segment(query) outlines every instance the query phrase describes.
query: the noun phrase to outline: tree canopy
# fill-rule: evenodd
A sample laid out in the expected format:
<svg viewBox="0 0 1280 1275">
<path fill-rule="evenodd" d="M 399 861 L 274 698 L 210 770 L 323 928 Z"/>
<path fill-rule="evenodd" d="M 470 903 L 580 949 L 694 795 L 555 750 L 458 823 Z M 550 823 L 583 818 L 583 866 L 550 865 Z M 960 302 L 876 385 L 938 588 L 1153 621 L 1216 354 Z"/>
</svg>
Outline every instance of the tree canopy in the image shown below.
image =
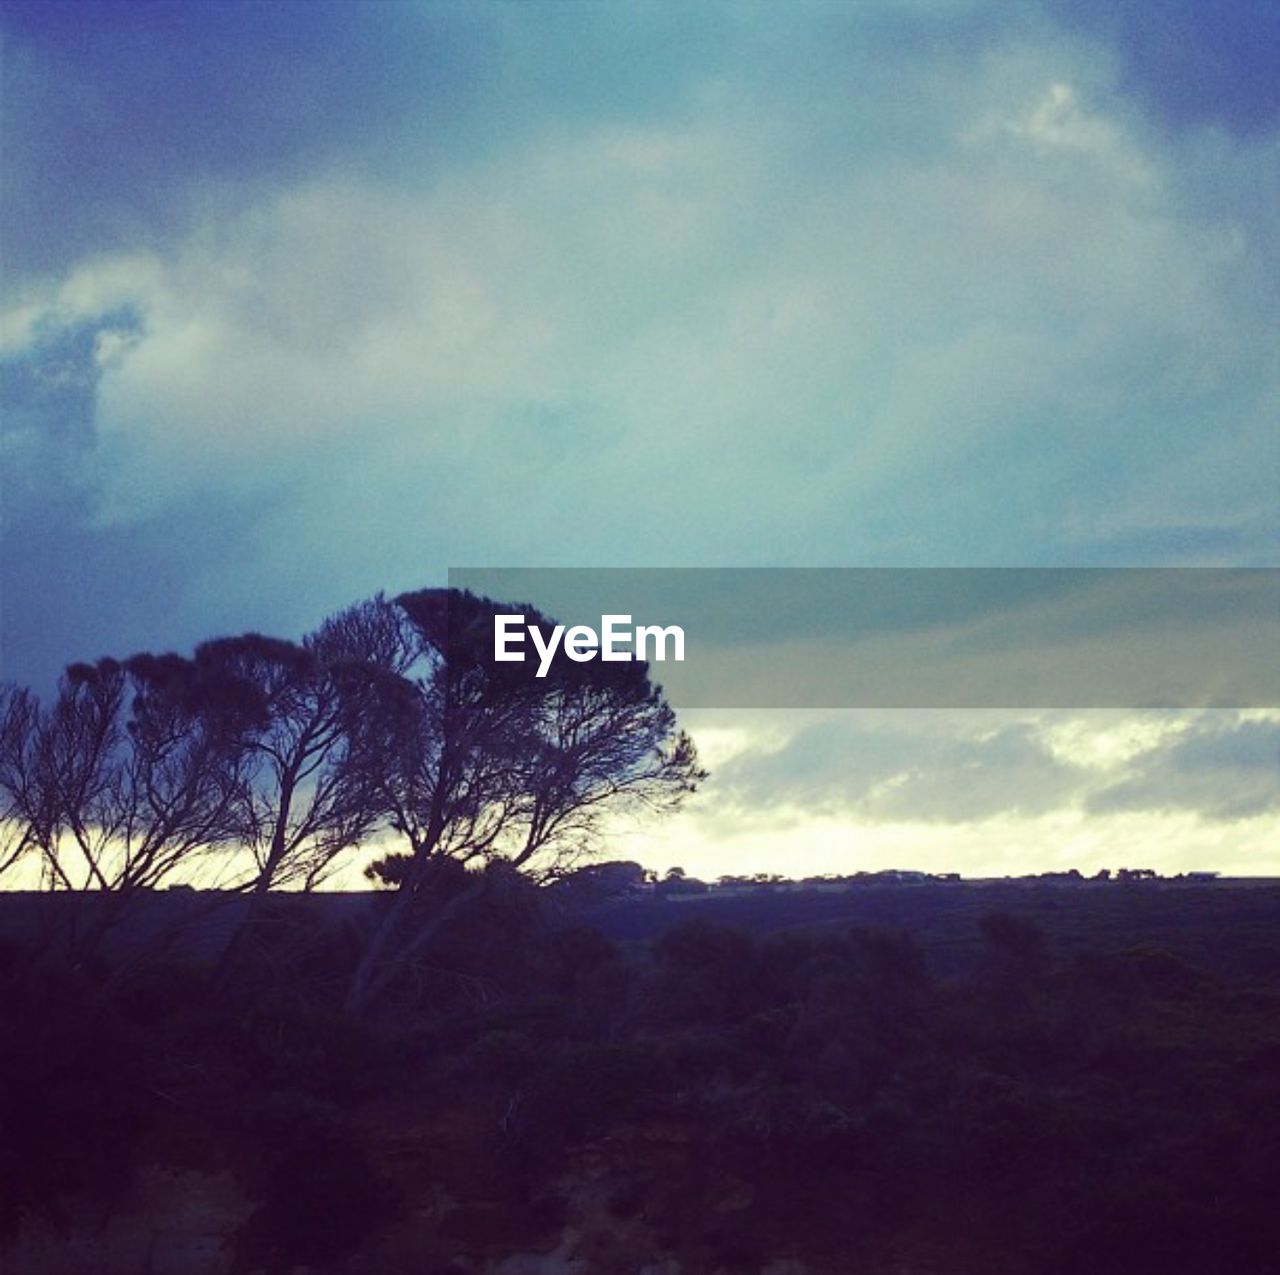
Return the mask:
<svg viewBox="0 0 1280 1275">
<path fill-rule="evenodd" d="M 531 606 L 500 604 L 457 589 L 425 589 L 389 600 L 381 594 L 334 615 L 299 643 L 253 633 L 207 640 L 190 656 L 144 654 L 70 666 L 47 706 L 26 688 L 7 686 L 0 702 L 0 873 L 37 858 L 44 887 L 128 893 L 174 883 L 204 883 L 260 895 L 280 887 L 314 888 L 375 845 L 389 850 L 374 873 L 400 895 L 373 939 L 357 980 L 366 996 L 406 950 L 403 926 L 435 863 L 445 860 L 473 869 L 498 860 L 541 882 L 587 861 L 598 850 L 610 818 L 629 812 L 664 812 L 675 808 L 703 777 L 694 747 L 642 662 L 583 664 L 559 655 L 544 678 L 532 666 L 493 659 L 493 616 L 516 611 L 549 634 L 554 623 Z"/>
</svg>

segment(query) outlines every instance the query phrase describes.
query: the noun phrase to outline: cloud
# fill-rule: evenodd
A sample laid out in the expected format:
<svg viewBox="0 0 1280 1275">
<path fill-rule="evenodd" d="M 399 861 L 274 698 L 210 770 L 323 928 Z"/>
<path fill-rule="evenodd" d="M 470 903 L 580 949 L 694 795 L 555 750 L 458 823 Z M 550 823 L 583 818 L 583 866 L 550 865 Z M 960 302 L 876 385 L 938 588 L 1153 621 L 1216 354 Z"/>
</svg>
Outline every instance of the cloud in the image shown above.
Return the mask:
<svg viewBox="0 0 1280 1275">
<path fill-rule="evenodd" d="M 1173 395 L 1209 410 L 1232 372 L 1243 371 L 1219 288 L 1212 243 L 1197 228 L 1089 191 L 1056 186 L 997 152 L 963 147 L 946 163 L 904 170 L 891 158 L 779 205 L 774 155 L 743 145 L 741 122 L 730 115 L 691 128 L 643 133 L 602 128 L 549 142 L 420 197 L 338 178 L 291 189 L 255 210 L 169 259 L 134 258 L 146 308 L 152 336 L 121 371 L 111 405 L 126 429 L 178 430 L 190 464 L 201 469 L 218 446 L 288 446 L 343 428 L 395 445 L 415 441 L 436 413 L 479 435 L 474 418 L 594 415 L 601 431 L 646 444 L 653 462 L 716 458 L 723 475 L 748 491 L 763 481 L 813 485 L 818 517 L 830 517 L 839 489 L 882 503 L 892 483 L 904 513 L 916 517 L 915 487 L 962 463 L 999 469 L 1013 511 L 1045 496 L 1037 470 L 1123 489 L 1150 456 Z M 91 292 L 125 264 L 108 258 L 73 274 L 70 287 Z M 957 492 L 930 491 L 937 519 L 973 523 Z M 1111 431 L 1106 473 L 1074 437 Z M 1158 362 L 1169 370 L 1134 394 L 1135 380 Z M 754 448 L 724 448 L 745 435 Z"/>
<path fill-rule="evenodd" d="M 804 9 L 784 19 L 766 6 L 578 8 L 357 5 L 215 6 L 193 39 L 189 6 L 11 8 L 4 133 L 18 243 L 14 358 L 39 362 L 49 333 L 96 332 L 109 314 L 134 323 L 67 413 L 67 429 L 92 441 L 90 479 L 48 457 L 26 468 L 50 492 L 89 482 L 73 556 L 58 526 L 29 524 L 21 548 L 73 599 L 94 536 L 111 549 L 120 602 L 92 630 L 107 648 L 128 633 L 156 569 L 149 549 L 128 569 L 129 545 L 185 539 L 165 607 L 165 641 L 197 640 L 202 623 L 299 632 L 330 608 L 380 587 L 415 587 L 459 563 L 1017 564 L 1275 560 L 1276 368 L 1263 336 L 1276 317 L 1265 269 L 1267 209 L 1256 170 L 1269 134 L 1173 141 L 1144 126 L 1127 99 L 1099 26 L 1071 36 L 1040 13 L 1009 20 L 983 4 Z M 84 653 L 85 626 L 68 617 L 6 651 L 13 673 Z M 18 568 L 8 552 L 4 582 L 13 613 Z"/>
<path fill-rule="evenodd" d="M 1280 721 L 1272 717 L 1227 721 L 1209 717 L 1197 720 L 1163 746 L 1140 755 L 1120 778 L 1088 796 L 1087 808 L 1092 812 L 1136 811 L 1157 812 L 1192 810 L 1204 819 L 1231 822 L 1280 813 Z"/>
<path fill-rule="evenodd" d="M 319 0 L 279 0 L 263 5 L 211 5 L 196 11 L 179 0 L 159 0 L 141 7 L 126 0 L 87 0 L 72 7 L 17 0 L 5 12 L 4 143 L 8 178 L 2 186 L 7 270 L 15 280 L 66 270 L 89 254 L 174 244 L 207 217 L 251 205 L 266 185 L 296 181 L 317 165 L 337 161 L 375 165 L 402 140 L 400 121 L 412 122 L 428 108 L 437 126 L 420 145 L 428 160 L 455 113 L 484 88 L 482 69 L 493 65 L 494 39 L 482 14 L 461 6 L 355 5 Z"/>
<path fill-rule="evenodd" d="M 1280 718 L 1263 713 L 1208 712 L 1196 713 L 1054 712 L 850 711 L 835 713 L 713 714 L 712 753 L 737 722 L 737 739 L 713 770 L 698 817 L 707 824 L 739 827 L 786 812 L 791 823 L 841 818 L 863 827 L 890 824 L 949 825 L 1132 813 L 1184 813 L 1208 822 L 1241 822 L 1280 812 Z"/>
<path fill-rule="evenodd" d="M 790 809 L 802 817 L 842 815 L 869 823 L 916 821 L 968 822 L 1003 815 L 1039 815 L 1061 806 L 1080 788 L 1082 777 L 1076 767 L 1048 752 L 1032 722 L 980 715 L 924 712 L 873 715 L 851 712 L 799 726 L 783 745 L 742 751 L 720 767 L 708 782 L 706 817 L 741 820 L 758 811 Z"/>
<path fill-rule="evenodd" d="M 137 311 L 125 305 L 112 311 L 62 322 L 48 315 L 36 322 L 19 347 L 0 353 L 0 444 L 4 453 L 2 518 L 9 523 L 29 517 L 38 505 L 47 515 L 50 502 L 65 517 L 68 505 L 82 504 L 93 473 L 85 461 L 96 445 L 96 416 L 99 387 L 104 374 L 141 335 L 142 323 Z"/>
<path fill-rule="evenodd" d="M 780 871 L 796 876 L 907 867 L 977 876 L 1002 876 L 1074 868 L 1090 874 L 1104 867 L 1151 867 L 1165 875 L 1206 868 L 1232 875 L 1273 875 L 1280 871 L 1276 712 L 1142 713 L 1119 711 L 1026 714 L 898 711 L 825 713 L 719 711 L 690 713 L 688 723 L 711 764 L 712 777 L 680 816 L 660 825 L 618 830 L 619 851 L 659 870 L 679 863 L 695 876 Z"/>
<path fill-rule="evenodd" d="M 1280 119 L 1280 87 L 1274 70 L 1280 58 L 1280 14 L 1268 0 L 1229 0 L 1209 6 L 1190 0 L 1163 0 L 1155 5 L 1141 0 L 1052 0 L 1048 9 L 1063 22 L 1102 40 L 1120 61 L 1124 85 L 1165 127 L 1183 129 L 1211 126 L 1249 136 L 1275 126 Z"/>
<path fill-rule="evenodd" d="M 116 486 L 99 432 L 98 409 L 102 382 L 146 336 L 136 307 L 122 305 L 81 316 L 45 313 L 19 331 L 0 357 L 0 533 L 4 540 L 0 563 L 0 667 L 45 691 L 70 659 L 124 653 L 158 643 L 189 644 L 202 630 L 174 623 L 176 599 L 199 590 L 200 574 L 210 558 L 241 551 L 254 524 L 252 513 L 225 497 L 218 508 L 200 502 L 190 483 L 184 486 L 185 501 L 117 525 L 103 524 L 104 499 Z M 221 611 L 218 599 L 204 598 L 202 623 L 215 622 Z"/>
</svg>

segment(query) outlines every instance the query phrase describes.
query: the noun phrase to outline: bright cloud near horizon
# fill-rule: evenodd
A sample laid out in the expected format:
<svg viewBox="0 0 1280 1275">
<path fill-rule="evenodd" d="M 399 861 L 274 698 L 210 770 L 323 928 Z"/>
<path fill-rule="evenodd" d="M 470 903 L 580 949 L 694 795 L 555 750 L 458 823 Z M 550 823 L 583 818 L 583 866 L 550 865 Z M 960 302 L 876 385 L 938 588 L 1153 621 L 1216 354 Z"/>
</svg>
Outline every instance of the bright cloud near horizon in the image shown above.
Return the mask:
<svg viewBox="0 0 1280 1275">
<path fill-rule="evenodd" d="M 0 655 L 4 676 L 47 688 L 65 662 L 256 628 L 296 637 L 337 607 L 372 593 L 441 584 L 450 565 L 831 566 L 1280 565 L 1280 10 L 1262 3 L 922 0 L 864 5 L 353 3 L 11 3 L 0 16 L 3 275 L 0 302 Z M 695 871 L 850 871 L 876 865 L 994 873 L 1104 864 L 1280 873 L 1280 730 L 1273 716 L 1185 714 L 1176 720 L 1041 713 L 981 721 L 974 715 L 689 716 L 716 774 L 679 821 L 619 838 L 634 856 Z"/>
</svg>

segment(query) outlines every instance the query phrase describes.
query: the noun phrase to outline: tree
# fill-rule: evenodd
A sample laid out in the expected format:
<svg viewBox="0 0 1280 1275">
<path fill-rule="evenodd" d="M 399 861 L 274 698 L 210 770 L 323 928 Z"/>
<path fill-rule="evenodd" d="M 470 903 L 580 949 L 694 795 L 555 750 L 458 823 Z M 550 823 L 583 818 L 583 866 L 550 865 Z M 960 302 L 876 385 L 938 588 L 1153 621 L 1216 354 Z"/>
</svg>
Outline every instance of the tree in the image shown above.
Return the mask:
<svg viewBox="0 0 1280 1275">
<path fill-rule="evenodd" d="M 563 872 L 594 851 L 605 819 L 629 810 L 673 810 L 703 777 L 691 739 L 676 729 L 675 716 L 641 662 L 573 662 L 560 653 L 543 679 L 531 664 L 493 660 L 493 616 L 518 612 L 549 635 L 553 623 L 529 606 L 503 606 L 465 591 L 432 589 L 395 599 L 410 624 L 410 696 L 375 722 L 379 738 L 361 750 L 376 772 L 391 827 L 406 839 L 408 859 L 394 866 L 397 890 L 355 973 L 348 999 L 349 1008 L 362 1007 L 393 975 L 398 965 L 426 944 L 439 921 L 409 930 L 405 923 L 433 862 L 445 856 L 468 864 L 500 859 L 544 881 Z"/>
<path fill-rule="evenodd" d="M 248 939 L 260 936 L 271 889 L 291 886 L 310 891 L 339 869 L 345 856 L 361 844 L 385 816 L 379 772 L 386 759 L 372 759 L 361 752 L 378 733 L 377 723 L 405 698 L 399 671 L 405 647 L 399 614 L 380 595 L 330 618 L 299 645 L 254 633 L 207 642 L 196 650 L 196 663 L 242 691 L 255 706 L 255 724 L 240 741 L 247 782 L 237 831 L 241 848 L 251 856 L 252 870 L 244 885 L 252 897 L 222 952 L 224 974 L 235 966 Z"/>
<path fill-rule="evenodd" d="M 360 843 L 383 815 L 376 765 L 357 758 L 357 742 L 370 738 L 369 720 L 388 708 L 404 651 L 398 619 L 379 596 L 330 619 L 300 645 L 255 634 L 209 641 L 196 650 L 196 664 L 240 689 L 256 706 L 256 726 L 242 737 L 247 778 L 240 839 L 256 864 L 250 887 L 256 895 L 281 886 L 315 887 L 336 869 L 342 856 Z"/>
<path fill-rule="evenodd" d="M 557 875 L 592 851 L 604 816 L 635 809 L 660 812 L 675 808 L 703 777 L 691 739 L 676 729 L 675 713 L 652 683 L 645 662 L 574 662 L 559 654 L 545 678 L 536 677 L 532 664 L 496 662 L 493 658 L 493 615 L 518 612 L 549 635 L 553 623 L 529 606 L 501 606 L 466 592 L 429 589 L 397 598 L 418 638 L 422 675 L 416 679 L 417 709 L 408 719 L 412 746 L 395 750 L 402 763 L 390 771 L 397 825 L 420 857 L 444 852 L 469 860 L 502 856 L 541 879 Z"/>
<path fill-rule="evenodd" d="M 556 881 L 553 888 L 564 898 L 586 901 L 602 901 L 634 894 L 649 883 L 651 875 L 641 864 L 631 861 L 611 860 L 604 862 L 592 863 L 568 872 Z"/>
<path fill-rule="evenodd" d="M 41 812 L 33 789 L 35 781 L 34 746 L 40 710 L 38 700 L 28 689 L 11 684 L 0 685 L 0 878 L 48 838 L 41 833 L 50 816 Z"/>
<path fill-rule="evenodd" d="M 140 654 L 122 662 L 109 659 L 69 666 L 47 710 L 27 690 L 7 693 L 0 736 L 0 788 L 16 848 L 8 854 L 35 852 L 40 858 L 43 881 L 49 888 L 99 890 L 116 899 L 99 907 L 81 947 L 91 950 L 120 916 L 120 903 L 182 871 L 194 871 L 203 857 L 234 840 L 245 788 L 240 740 L 246 706 L 223 686 L 214 684 L 189 660 Z"/>
</svg>

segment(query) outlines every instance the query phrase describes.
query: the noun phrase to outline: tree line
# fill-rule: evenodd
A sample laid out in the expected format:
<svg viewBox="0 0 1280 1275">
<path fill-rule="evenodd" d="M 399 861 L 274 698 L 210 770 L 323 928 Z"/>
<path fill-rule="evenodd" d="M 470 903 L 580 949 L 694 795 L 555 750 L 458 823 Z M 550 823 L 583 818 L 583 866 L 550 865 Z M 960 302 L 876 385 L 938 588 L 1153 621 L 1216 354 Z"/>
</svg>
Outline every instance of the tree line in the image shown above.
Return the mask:
<svg viewBox="0 0 1280 1275">
<path fill-rule="evenodd" d="M 190 657 L 146 653 L 69 665 L 49 703 L 18 684 L 0 686 L 0 883 L 35 875 L 44 890 L 96 891 L 107 901 L 80 942 L 86 954 L 96 949 L 139 894 L 180 882 L 251 896 L 242 929 L 273 889 L 315 889 L 375 845 L 389 848 L 366 875 L 394 890 L 352 979 L 349 1008 L 365 1003 L 422 940 L 415 905 L 430 897 L 441 864 L 472 869 L 472 889 L 481 889 L 484 865 L 498 864 L 543 881 L 591 856 L 606 818 L 634 810 L 662 812 L 676 807 L 704 776 L 693 744 L 643 663 L 554 661 L 548 676 L 534 678 L 532 667 L 493 659 L 493 615 L 520 612 L 528 625 L 551 631 L 554 623 L 530 606 L 495 603 L 465 591 L 430 588 L 389 599 L 380 594 L 332 616 L 299 643 L 253 633 L 203 642 Z"/>
</svg>

